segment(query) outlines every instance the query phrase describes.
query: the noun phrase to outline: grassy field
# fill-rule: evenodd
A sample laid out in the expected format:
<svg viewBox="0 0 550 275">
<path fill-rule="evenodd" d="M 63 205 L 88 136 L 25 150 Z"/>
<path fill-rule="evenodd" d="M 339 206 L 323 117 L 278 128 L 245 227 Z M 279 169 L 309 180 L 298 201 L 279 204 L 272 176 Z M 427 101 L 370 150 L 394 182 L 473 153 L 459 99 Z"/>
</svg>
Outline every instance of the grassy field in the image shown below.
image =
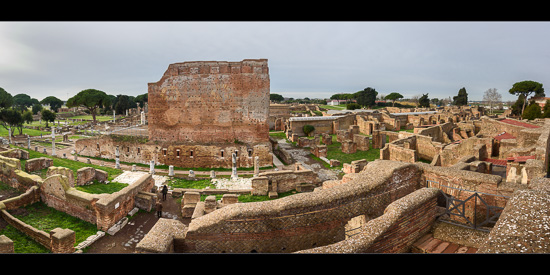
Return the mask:
<svg viewBox="0 0 550 275">
<path fill-rule="evenodd" d="M 97 226 L 93 224 L 71 216 L 63 212 L 54 209 L 47 206 L 43 202 L 40 202 L 24 207 L 26 213 L 13 216 L 35 228 L 48 232 L 58 227 L 63 228 L 68 228 L 76 232 L 75 233 L 76 245 L 87 239 L 88 237 L 97 233 Z M 8 237 L 14 241 L 14 253 L 49 253 L 50 251 L 26 236 L 11 226 L 7 226 L 0 234 L 7 234 Z"/>
<path fill-rule="evenodd" d="M 108 177 L 109 182 L 124 171 L 108 167 L 90 164 L 85 163 L 68 159 L 59 158 L 55 157 L 32 150 L 27 150 L 24 148 L 12 146 L 12 148 L 18 148 L 29 152 L 29 159 L 36 158 L 45 157 L 53 159 L 53 166 L 58 166 L 65 167 L 71 169 L 74 173 L 76 178 L 76 171 L 81 168 L 86 167 L 91 167 L 108 172 L 109 176 Z M 21 160 L 21 166 L 24 168 L 26 160 Z"/>
<path fill-rule="evenodd" d="M 93 119 L 92 115 L 83 115 L 79 116 L 75 116 L 68 118 L 71 119 L 78 119 L 93 120 Z M 97 115 L 96 118 L 96 120 L 102 122 L 111 120 L 114 118 L 111 116 L 103 116 Z"/>
<path fill-rule="evenodd" d="M 46 135 L 51 135 L 51 132 L 42 131 L 38 130 L 30 129 L 23 128 L 23 135 L 36 136 L 40 136 L 41 134 Z M 0 136 L 7 138 L 8 138 L 8 135 L 9 131 L 3 127 L 0 127 Z M 20 132 L 16 129 L 12 129 L 14 130 L 14 133 L 12 134 L 18 135 L 19 133 Z"/>
<path fill-rule="evenodd" d="M 343 105 L 334 105 L 336 106 L 328 105 L 319 105 L 320 108 L 335 110 L 346 110 L 346 106 L 345 104 Z"/>
</svg>

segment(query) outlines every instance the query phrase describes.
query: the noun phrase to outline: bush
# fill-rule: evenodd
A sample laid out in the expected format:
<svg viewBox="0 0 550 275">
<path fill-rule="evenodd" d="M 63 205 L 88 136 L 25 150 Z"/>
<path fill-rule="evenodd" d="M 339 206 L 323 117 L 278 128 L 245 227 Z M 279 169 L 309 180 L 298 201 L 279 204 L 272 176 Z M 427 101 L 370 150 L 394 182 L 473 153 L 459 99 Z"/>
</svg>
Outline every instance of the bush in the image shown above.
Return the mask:
<svg viewBox="0 0 550 275">
<path fill-rule="evenodd" d="M 346 105 L 346 109 L 349 110 L 361 109 L 360 108 L 362 107 L 357 103 L 350 103 Z"/>
<path fill-rule="evenodd" d="M 309 134 L 315 130 L 314 126 L 310 125 L 304 125 L 303 128 L 303 132 L 307 135 L 305 136 L 309 136 Z"/>
<path fill-rule="evenodd" d="M 523 119 L 533 120 L 533 119 L 542 117 L 541 109 L 539 105 L 536 103 L 532 103 L 534 104 L 531 104 L 525 108 L 522 118 Z"/>
</svg>

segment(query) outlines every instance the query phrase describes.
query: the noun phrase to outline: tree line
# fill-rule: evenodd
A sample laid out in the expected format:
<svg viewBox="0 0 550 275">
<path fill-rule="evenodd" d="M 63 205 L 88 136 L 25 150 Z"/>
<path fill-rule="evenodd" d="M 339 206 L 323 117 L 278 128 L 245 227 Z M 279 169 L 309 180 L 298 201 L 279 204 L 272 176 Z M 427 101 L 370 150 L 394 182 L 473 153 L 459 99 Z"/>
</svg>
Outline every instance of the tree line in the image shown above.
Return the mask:
<svg viewBox="0 0 550 275">
<path fill-rule="evenodd" d="M 404 96 L 398 92 L 392 92 L 387 95 L 379 95 L 375 88 L 368 87 L 360 91 L 353 93 L 341 93 L 333 94 L 329 99 L 336 100 L 345 100 L 347 109 L 370 108 L 377 106 L 387 106 L 386 103 L 380 101 L 391 101 L 392 106 L 396 106 L 396 101 L 403 100 L 411 101 L 421 108 L 430 108 L 430 103 L 438 106 L 445 106 L 449 104 L 457 106 L 464 106 L 468 105 L 468 94 L 465 87 L 462 87 L 452 99 L 447 99 L 429 98 L 429 92 L 420 96 L 414 96 L 409 99 L 404 99 Z M 512 113 L 526 119 L 543 118 L 550 117 L 550 101 L 547 101 L 546 105 L 542 108 L 532 100 L 528 103 L 526 99 L 530 96 L 537 97 L 544 97 L 545 95 L 543 84 L 535 81 L 527 80 L 516 82 L 508 92 L 513 95 L 518 96 L 517 100 L 511 107 Z M 495 87 L 484 92 L 483 101 L 490 105 L 490 109 L 492 110 L 493 105 L 500 102 L 502 97 Z M 292 99 L 293 101 L 285 100 L 283 96 L 278 94 L 270 94 L 270 100 L 277 102 L 303 102 Z M 309 103 L 317 103 L 307 99 Z M 398 103 L 397 107 L 405 107 Z M 327 102 L 323 99 L 318 101 Z"/>
<path fill-rule="evenodd" d="M 48 127 L 48 122 L 54 122 L 59 110 L 65 102 L 54 96 L 49 96 L 39 101 L 39 100 L 23 93 L 12 96 L 11 94 L 0 87 L 0 123 L 6 130 L 11 129 L 12 135 L 16 133 L 12 130 L 17 129 L 21 136 L 24 123 L 32 123 L 34 115 L 40 114 L 40 118 L 46 122 L 46 127 Z M 139 95 L 137 97 L 120 94 L 116 96 L 112 95 L 107 95 L 105 92 L 93 89 L 88 89 L 80 92 L 76 95 L 68 100 L 66 104 L 68 108 L 77 107 L 82 107 L 86 108 L 96 123 L 96 115 L 110 113 L 114 110 L 117 114 L 123 114 L 127 110 L 138 106 L 143 107 L 149 98 L 147 93 Z M 47 104 L 50 106 L 49 110 L 42 106 Z"/>
</svg>

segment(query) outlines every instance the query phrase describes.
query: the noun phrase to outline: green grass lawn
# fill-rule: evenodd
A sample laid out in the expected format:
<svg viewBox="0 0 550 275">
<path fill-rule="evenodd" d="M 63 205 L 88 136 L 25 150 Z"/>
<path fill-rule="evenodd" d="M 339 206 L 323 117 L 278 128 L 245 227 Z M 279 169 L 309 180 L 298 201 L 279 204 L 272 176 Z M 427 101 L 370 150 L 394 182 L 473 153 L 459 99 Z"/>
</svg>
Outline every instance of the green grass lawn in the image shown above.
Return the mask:
<svg viewBox="0 0 550 275">
<path fill-rule="evenodd" d="M 210 189 L 215 189 L 216 187 L 213 183 L 212 185 L 210 178 L 199 180 L 190 180 L 179 178 L 174 178 L 166 182 L 166 185 L 169 186 L 173 188 L 182 188 L 199 189 L 203 189 L 207 187 L 212 188 Z"/>
<path fill-rule="evenodd" d="M 9 225 L 7 225 L 4 229 L 0 230 L 0 235 L 4 235 L 13 241 L 14 247 L 14 253 L 30 253 L 34 254 L 41 253 L 52 253 L 43 246 L 26 235 L 15 228 Z"/>
<path fill-rule="evenodd" d="M 74 116 L 69 118 L 70 119 L 78 119 L 93 120 L 93 119 L 92 115 L 82 115 L 78 116 Z M 114 118 L 111 116 L 104 116 L 96 115 L 96 120 L 102 122 L 111 120 Z"/>
<path fill-rule="evenodd" d="M 108 180 L 110 181 L 123 172 L 122 170 L 108 167 L 85 163 L 77 161 L 55 157 L 32 150 L 27 150 L 24 148 L 12 146 L 12 148 L 18 148 L 29 152 L 29 159 L 36 158 L 45 157 L 53 159 L 53 166 L 60 167 L 65 167 L 71 169 L 76 177 L 76 171 L 81 168 L 86 167 L 91 167 L 108 172 Z M 25 165 L 25 160 L 21 160 L 22 169 Z"/>
<path fill-rule="evenodd" d="M 346 110 L 346 106 L 345 104 L 343 105 L 338 105 L 334 106 L 330 105 L 319 105 L 319 107 L 324 109 L 341 110 Z"/>
<path fill-rule="evenodd" d="M 92 184 L 87 185 L 75 186 L 75 189 L 88 193 L 93 194 L 111 194 L 119 191 L 128 186 L 128 184 L 124 183 L 112 182 L 112 181 L 107 184 L 98 182 L 96 179 Z"/>
<path fill-rule="evenodd" d="M 51 135 L 51 132 L 42 131 L 38 130 L 30 129 L 23 128 L 23 135 L 36 136 L 40 136 L 41 134 L 46 135 Z M 3 127 L 0 127 L 0 136 L 7 138 L 8 138 L 9 131 Z M 11 133 L 17 135 L 19 134 L 19 131 L 17 129 L 13 129 L 14 133 Z"/>
<path fill-rule="evenodd" d="M 97 233 L 97 226 L 95 225 L 49 207 L 42 202 L 38 202 L 28 206 L 24 207 L 26 214 L 14 215 L 17 218 L 25 223 L 30 225 L 34 228 L 48 232 L 58 227 L 63 228 L 67 228 L 75 231 L 75 246 L 87 239 L 88 237 Z M 21 242 L 18 238 L 17 243 L 14 239 L 14 249 L 16 253 L 47 253 L 48 251 L 39 244 L 40 247 L 35 247 L 36 245 L 26 240 Z M 46 252 L 41 251 L 46 250 Z"/>
<path fill-rule="evenodd" d="M 380 158 L 380 149 L 376 149 L 372 148 L 367 151 L 356 150 L 356 153 L 348 154 L 341 152 L 341 143 L 337 141 L 336 135 L 332 135 L 332 144 L 327 146 L 327 159 L 335 159 L 340 161 L 341 165 L 335 167 L 342 168 L 344 163 L 350 163 L 353 161 L 358 160 L 365 159 L 370 162 Z M 311 157 L 321 162 L 326 167 L 330 167 L 330 165 L 320 159 L 316 157 L 312 154 L 310 154 Z"/>
</svg>

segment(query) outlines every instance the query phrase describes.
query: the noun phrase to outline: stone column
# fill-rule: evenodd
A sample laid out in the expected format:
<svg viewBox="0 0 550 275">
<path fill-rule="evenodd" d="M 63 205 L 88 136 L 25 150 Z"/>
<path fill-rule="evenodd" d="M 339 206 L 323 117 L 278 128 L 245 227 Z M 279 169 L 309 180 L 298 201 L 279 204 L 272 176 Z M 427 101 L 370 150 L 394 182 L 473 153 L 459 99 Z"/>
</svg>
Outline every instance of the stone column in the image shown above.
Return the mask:
<svg viewBox="0 0 550 275">
<path fill-rule="evenodd" d="M 232 153 L 232 173 L 231 177 L 232 179 L 234 178 L 238 178 L 237 172 L 236 161 L 236 154 L 234 153 Z"/>
<path fill-rule="evenodd" d="M 51 133 L 52 141 L 52 154 L 51 154 L 52 156 L 56 156 L 55 147 L 55 129 L 56 128 L 52 127 L 52 135 Z"/>
<path fill-rule="evenodd" d="M 254 158 L 254 177 L 258 177 L 259 173 L 259 158 L 260 157 L 256 156 Z"/>
<path fill-rule="evenodd" d="M 168 176 L 169 176 L 173 177 L 174 175 L 174 167 L 175 166 L 171 165 L 169 167 L 169 172 Z"/>
<path fill-rule="evenodd" d="M 30 145 L 30 137 L 31 136 L 27 135 L 27 149 L 30 150 L 31 150 Z"/>
<path fill-rule="evenodd" d="M 216 174 L 215 170 L 211 170 L 210 173 L 210 178 L 216 178 Z"/>
<path fill-rule="evenodd" d="M 119 151 L 119 146 L 116 146 L 115 153 L 116 158 L 115 159 L 116 163 L 115 161 L 115 167 L 116 169 L 120 169 Z"/>
<path fill-rule="evenodd" d="M 154 175 L 154 163 L 155 163 L 152 159 L 150 162 L 150 169 L 149 173 Z"/>
<path fill-rule="evenodd" d="M 145 112 L 142 111 L 141 114 L 141 125 L 144 125 L 145 123 Z"/>
</svg>

